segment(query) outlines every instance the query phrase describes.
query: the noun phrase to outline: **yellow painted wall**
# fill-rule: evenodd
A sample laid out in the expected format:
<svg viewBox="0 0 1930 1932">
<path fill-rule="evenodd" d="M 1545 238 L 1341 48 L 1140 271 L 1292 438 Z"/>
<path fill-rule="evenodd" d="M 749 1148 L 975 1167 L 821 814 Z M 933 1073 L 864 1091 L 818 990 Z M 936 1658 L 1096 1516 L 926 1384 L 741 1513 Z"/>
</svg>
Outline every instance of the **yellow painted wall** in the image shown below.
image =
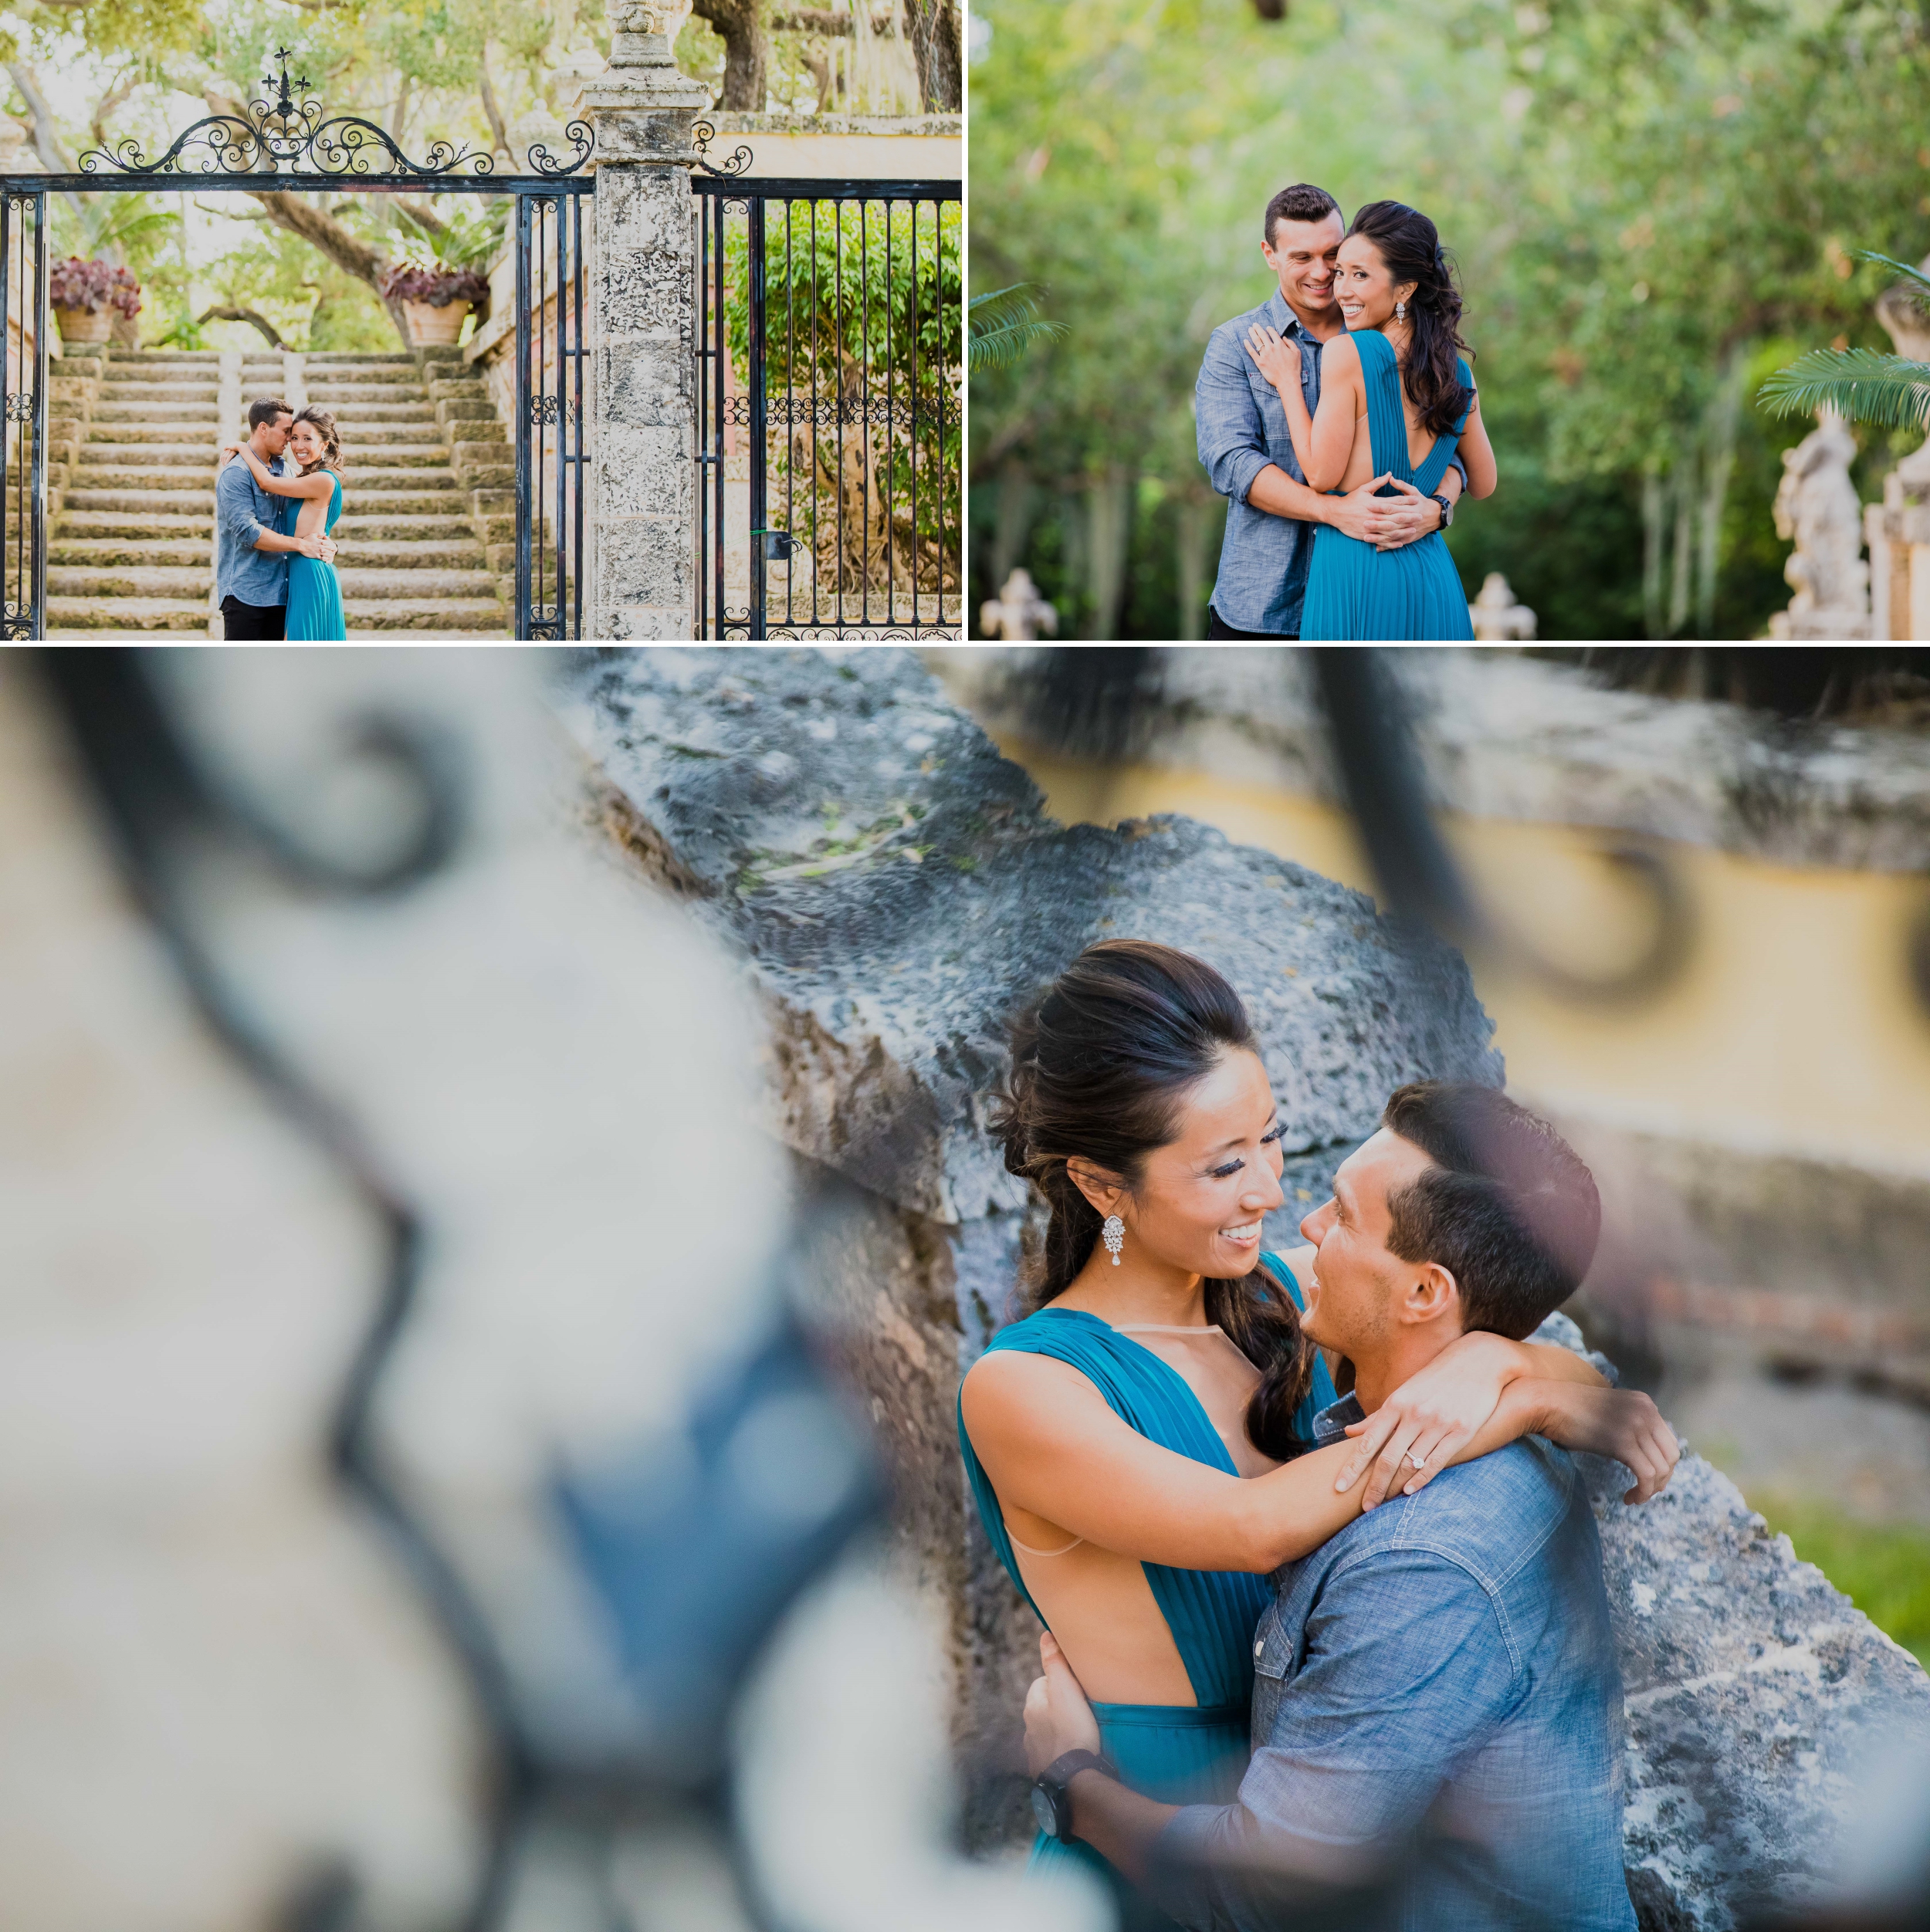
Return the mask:
<svg viewBox="0 0 1930 1932">
<path fill-rule="evenodd" d="M 1570 1003 L 1494 960 L 1471 960 L 1478 993 L 1496 1023 L 1512 1090 L 1566 1115 L 1652 1132 L 1930 1177 L 1930 1018 L 1911 991 L 1906 949 L 1908 927 L 1930 896 L 1930 881 L 1894 875 L 1791 868 L 1688 844 L 1664 848 L 1696 911 L 1698 932 L 1685 973 L 1662 993 L 1634 1009 Z M 1014 742 L 1002 747 L 1041 783 L 1054 816 L 1070 823 L 1180 812 L 1347 884 L 1371 891 L 1372 878 L 1343 812 L 1301 795 L 1194 773 L 1139 766 L 1112 770 L 1045 756 Z M 1577 968 L 1601 967 L 1640 949 L 1640 905 L 1595 857 L 1605 835 L 1566 826 L 1459 818 L 1446 829 L 1490 904 L 1541 949 Z"/>
</svg>

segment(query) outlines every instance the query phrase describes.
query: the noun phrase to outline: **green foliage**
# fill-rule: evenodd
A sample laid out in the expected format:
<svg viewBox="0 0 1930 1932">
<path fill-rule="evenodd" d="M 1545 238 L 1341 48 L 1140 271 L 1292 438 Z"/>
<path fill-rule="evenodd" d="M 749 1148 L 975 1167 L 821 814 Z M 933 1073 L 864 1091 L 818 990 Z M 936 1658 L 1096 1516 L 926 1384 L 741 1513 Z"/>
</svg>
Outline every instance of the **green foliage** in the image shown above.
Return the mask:
<svg viewBox="0 0 1930 1932">
<path fill-rule="evenodd" d="M 460 209 L 439 208 L 443 225 L 438 229 L 431 228 L 398 206 L 396 211 L 398 223 L 405 238 L 398 252 L 400 258 L 418 266 L 485 272 L 502 249 L 511 208 L 510 199 L 506 197 L 493 204 L 479 203 Z"/>
<path fill-rule="evenodd" d="M 1460 266 L 1477 378 L 1502 469 L 1500 493 L 1458 518 L 1451 543 L 1473 590 L 1483 568 L 1500 568 L 1542 618 L 1542 635 L 1757 634 L 1788 595 L 1769 514 L 1782 447 L 1800 436 L 1749 408 L 1766 346 L 1887 348 L 1871 304 L 1893 274 L 1856 245 L 1913 261 L 1930 245 L 1930 151 L 1916 134 L 1930 114 L 1930 27 L 1917 7 L 1694 0 L 1444 0 L 1427 9 L 1390 0 L 1299 0 L 1278 25 L 1230 0 L 977 0 L 992 38 L 972 73 L 972 259 L 981 286 L 1041 284 L 1069 337 L 972 379 L 975 476 L 1021 463 L 1048 499 L 1075 506 L 1115 469 L 1198 489 L 1190 393 L 1210 327 L 1265 298 L 1272 281 L 1259 256 L 1260 212 L 1271 191 L 1297 179 L 1323 184 L 1349 210 L 1380 196 L 1407 200 L 1434 216 Z M 1045 594 L 1070 608 L 1082 591 L 1026 553 Z M 1177 607 L 1137 634 L 1180 634 Z M 1134 554 L 1123 608 L 1145 572 Z"/>
<path fill-rule="evenodd" d="M 962 461 L 960 212 L 957 203 L 913 205 L 823 203 L 770 205 L 764 245 L 766 393 L 789 407 L 815 404 L 817 426 L 773 429 L 772 490 L 793 506 L 788 528 L 821 550 L 862 517 L 848 467 L 868 448 L 875 499 L 886 503 L 924 575 L 957 545 Z M 726 238 L 724 313 L 727 343 L 739 384 L 748 384 L 750 247 L 747 226 L 734 222 Z M 861 402 L 869 394 L 873 425 L 861 429 Z M 889 410 L 889 425 L 876 423 L 878 410 Z"/>
<path fill-rule="evenodd" d="M 972 371 L 1011 367 L 1030 348 L 1067 333 L 1065 324 L 1039 318 L 1037 299 L 1023 285 L 990 292 L 972 298 L 968 306 L 968 368 Z"/>
</svg>

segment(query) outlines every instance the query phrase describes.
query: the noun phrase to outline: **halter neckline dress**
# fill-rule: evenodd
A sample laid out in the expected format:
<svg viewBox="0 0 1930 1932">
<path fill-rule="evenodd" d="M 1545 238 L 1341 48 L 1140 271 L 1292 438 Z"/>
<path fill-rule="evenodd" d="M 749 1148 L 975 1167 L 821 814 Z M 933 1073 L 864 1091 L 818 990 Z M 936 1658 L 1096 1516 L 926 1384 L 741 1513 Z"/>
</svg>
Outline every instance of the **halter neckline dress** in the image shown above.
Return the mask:
<svg viewBox="0 0 1930 1932">
<path fill-rule="evenodd" d="M 1299 634 L 1303 640 L 1471 640 L 1473 634 L 1467 595 L 1443 536 L 1436 530 L 1403 547 L 1383 552 L 1326 524 L 1316 526 Z M 1410 465 L 1398 357 L 1393 346 L 1377 329 L 1361 329 L 1349 336 L 1360 354 L 1374 472 L 1411 484 L 1425 496 L 1437 492 L 1466 425 L 1466 411 L 1449 432 L 1439 436 L 1417 469 Z M 1458 380 L 1471 393 L 1472 374 L 1464 359 L 1457 359 Z M 1398 495 L 1390 483 L 1376 493 Z"/>
<path fill-rule="evenodd" d="M 288 640 L 346 640 L 345 618 L 336 570 L 332 563 L 296 553 L 290 554 L 287 602 L 283 635 Z M 331 532 L 341 512 L 343 494 L 340 475 L 332 475 L 333 490 L 323 530 Z"/>
<path fill-rule="evenodd" d="M 1254 1630 L 1271 1595 L 1265 1578 L 1246 1572 L 1189 1571 L 1146 1562 L 1142 1565 L 1156 1603 L 1168 1626 L 1197 1700 L 1196 1707 L 1094 1703 L 1103 1747 L 1129 1787 L 1162 1803 L 1230 1802 L 1248 1761 Z M 1015 1350 L 1050 1356 L 1081 1371 L 1124 1421 L 1149 1440 L 1231 1475 L 1238 1475 L 1228 1449 L 1193 1389 L 1174 1367 L 1125 1333 L 1086 1311 L 1047 1308 L 1000 1331 L 985 1351 Z M 980 1517 L 995 1554 L 1042 1625 L 1047 1623 L 1023 1581 L 997 1497 L 966 1431 L 960 1402 L 957 1422 L 960 1443 Z M 1062 1842 L 1039 1834 L 1031 1858 L 1033 1869 L 1071 1861 L 1087 1866 L 1118 1890 L 1126 1883 L 1105 1859 L 1082 1842 Z M 1311 1446 L 1313 1415 L 1338 1399 L 1323 1360 L 1315 1353 L 1312 1388 L 1294 1416 L 1295 1435 Z M 1296 1279 L 1276 1254 L 1264 1252 L 1259 1260 L 1304 1309 Z"/>
</svg>

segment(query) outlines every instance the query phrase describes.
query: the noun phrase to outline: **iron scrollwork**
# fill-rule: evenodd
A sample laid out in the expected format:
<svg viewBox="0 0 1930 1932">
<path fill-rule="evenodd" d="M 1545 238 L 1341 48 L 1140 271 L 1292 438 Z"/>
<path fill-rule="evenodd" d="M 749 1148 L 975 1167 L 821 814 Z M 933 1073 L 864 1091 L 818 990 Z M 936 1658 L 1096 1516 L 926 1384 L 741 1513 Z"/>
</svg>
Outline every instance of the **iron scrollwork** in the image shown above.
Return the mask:
<svg viewBox="0 0 1930 1932">
<path fill-rule="evenodd" d="M 80 168 L 90 174 L 107 168 L 130 174 L 231 174 L 310 172 L 357 179 L 398 176 L 420 180 L 459 174 L 483 178 L 496 172 L 493 154 L 439 139 L 432 142 L 422 161 L 408 157 L 385 130 L 364 117 L 349 114 L 323 119 L 320 103 L 305 93 L 311 83 L 305 75 L 290 81 L 288 49 L 276 49 L 279 76 L 263 76 L 261 85 L 271 98 L 250 100 L 244 114 L 222 113 L 205 117 L 182 132 L 161 157 L 150 163 L 131 137 L 80 155 Z M 594 145 L 593 130 L 579 120 L 568 123 L 564 132 L 573 147 L 571 157 L 559 160 L 540 143 L 527 150 L 528 164 L 535 173 L 557 177 L 574 172 L 587 161 Z M 196 166 L 185 158 L 197 148 L 204 151 Z"/>
<path fill-rule="evenodd" d="M 699 168 L 709 174 L 726 178 L 744 174 L 752 165 L 753 157 L 750 148 L 741 144 L 721 163 L 714 163 L 709 158 L 709 150 L 717 135 L 713 123 L 701 120 L 693 123 L 692 133 Z"/>
<path fill-rule="evenodd" d="M 33 418 L 36 399 L 35 392 L 29 391 L 10 394 L 6 398 L 5 419 L 12 421 L 30 421 Z"/>
</svg>

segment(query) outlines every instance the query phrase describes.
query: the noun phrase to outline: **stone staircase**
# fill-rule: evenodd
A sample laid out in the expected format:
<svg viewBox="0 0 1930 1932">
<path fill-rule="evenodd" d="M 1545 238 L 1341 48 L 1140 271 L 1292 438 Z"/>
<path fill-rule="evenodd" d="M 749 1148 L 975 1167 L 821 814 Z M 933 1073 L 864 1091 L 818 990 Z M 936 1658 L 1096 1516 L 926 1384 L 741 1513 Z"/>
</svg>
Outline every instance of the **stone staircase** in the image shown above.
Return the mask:
<svg viewBox="0 0 1930 1932">
<path fill-rule="evenodd" d="M 69 352 L 50 366 L 47 632 L 96 637 L 101 631 L 208 633 L 213 606 L 214 480 L 219 443 L 244 433 L 247 401 L 265 394 L 326 406 L 337 417 L 344 459 L 344 509 L 334 534 L 348 632 L 435 632 L 480 638 L 509 637 L 514 619 L 514 455 L 482 388 L 452 348 L 381 355 L 131 352 L 102 344 L 92 354 Z"/>
</svg>

